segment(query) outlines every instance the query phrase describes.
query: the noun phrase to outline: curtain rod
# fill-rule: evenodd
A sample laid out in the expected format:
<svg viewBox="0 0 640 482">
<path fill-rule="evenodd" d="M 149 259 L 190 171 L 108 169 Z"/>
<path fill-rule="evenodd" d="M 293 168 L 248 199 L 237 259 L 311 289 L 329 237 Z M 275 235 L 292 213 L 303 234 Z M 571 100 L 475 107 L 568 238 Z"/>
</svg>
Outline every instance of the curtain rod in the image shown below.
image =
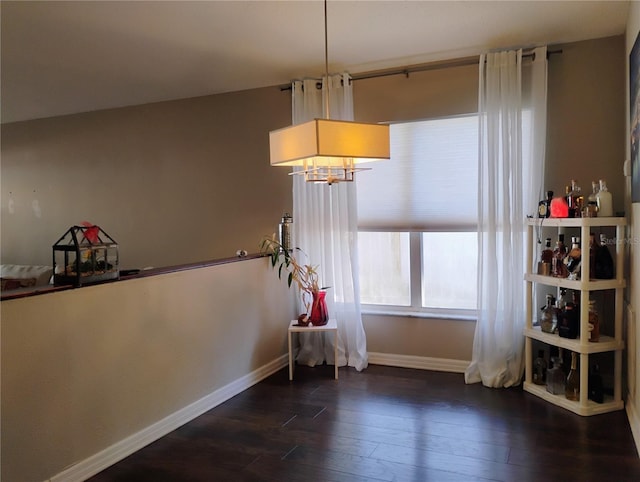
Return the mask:
<svg viewBox="0 0 640 482">
<path fill-rule="evenodd" d="M 396 75 L 404 75 L 408 78 L 411 73 L 421 72 L 446 68 L 452 68 L 477 64 L 479 60 L 479 56 L 471 56 L 452 60 L 438 61 L 401 68 L 365 72 L 351 75 L 351 80 L 354 81 Z M 562 48 L 557 50 L 547 50 L 547 58 L 554 54 L 563 54 Z M 522 57 L 535 59 L 535 52 L 523 53 Z M 279 86 L 281 91 L 291 90 L 291 84 Z"/>
</svg>

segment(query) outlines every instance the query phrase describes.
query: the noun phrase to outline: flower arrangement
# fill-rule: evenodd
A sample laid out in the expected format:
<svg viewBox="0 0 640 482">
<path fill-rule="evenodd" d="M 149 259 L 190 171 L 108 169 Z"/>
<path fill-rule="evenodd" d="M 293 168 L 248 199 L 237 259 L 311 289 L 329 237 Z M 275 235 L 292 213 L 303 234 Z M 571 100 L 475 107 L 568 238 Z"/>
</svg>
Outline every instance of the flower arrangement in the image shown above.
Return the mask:
<svg viewBox="0 0 640 482">
<path fill-rule="evenodd" d="M 281 280 L 284 272 L 288 271 L 287 280 L 289 288 L 294 283 L 298 286 L 306 313 L 301 314 L 298 320 L 300 323 L 307 321 L 308 315 L 310 315 L 318 297 L 318 293 L 328 288 L 326 287 L 320 287 L 318 281 L 319 277 L 317 267 L 309 264 L 301 264 L 293 253 L 298 252 L 307 255 L 299 248 L 295 248 L 291 250 L 286 250 L 276 239 L 275 234 L 271 236 L 265 236 L 260 245 L 261 252 L 269 255 L 271 259 L 272 268 L 278 268 L 278 275 Z"/>
</svg>

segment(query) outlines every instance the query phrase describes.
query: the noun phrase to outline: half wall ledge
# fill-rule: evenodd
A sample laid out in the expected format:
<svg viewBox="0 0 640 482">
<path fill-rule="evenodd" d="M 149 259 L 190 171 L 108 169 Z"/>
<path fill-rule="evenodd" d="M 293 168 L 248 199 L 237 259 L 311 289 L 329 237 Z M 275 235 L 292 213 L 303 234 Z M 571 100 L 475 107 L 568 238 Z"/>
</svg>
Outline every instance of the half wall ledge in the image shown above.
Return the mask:
<svg viewBox="0 0 640 482">
<path fill-rule="evenodd" d="M 261 253 L 256 253 L 243 256 L 237 256 L 212 260 L 156 268 L 146 269 L 122 270 L 118 279 L 106 281 L 100 284 L 111 283 L 177 272 L 237 262 L 259 258 L 267 256 Z M 62 291 L 72 289 L 81 289 L 86 286 L 75 287 L 71 285 L 56 286 L 52 285 L 41 286 L 4 291 L 0 294 L 1 301 L 29 297 Z"/>
</svg>

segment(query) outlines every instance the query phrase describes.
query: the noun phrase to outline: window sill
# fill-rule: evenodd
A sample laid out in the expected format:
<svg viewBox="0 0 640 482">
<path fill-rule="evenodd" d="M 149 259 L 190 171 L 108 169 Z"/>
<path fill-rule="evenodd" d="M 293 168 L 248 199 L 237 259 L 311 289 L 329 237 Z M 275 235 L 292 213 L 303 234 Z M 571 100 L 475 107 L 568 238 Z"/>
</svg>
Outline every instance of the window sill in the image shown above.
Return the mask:
<svg viewBox="0 0 640 482">
<path fill-rule="evenodd" d="M 470 310 L 466 313 L 459 311 L 457 312 L 452 310 L 438 312 L 432 311 L 418 311 L 410 308 L 404 309 L 399 309 L 392 307 L 375 307 L 362 305 L 361 312 L 363 315 L 386 316 L 396 316 L 410 318 L 437 319 L 464 321 L 468 321 L 477 322 L 477 314 L 474 310 Z"/>
</svg>

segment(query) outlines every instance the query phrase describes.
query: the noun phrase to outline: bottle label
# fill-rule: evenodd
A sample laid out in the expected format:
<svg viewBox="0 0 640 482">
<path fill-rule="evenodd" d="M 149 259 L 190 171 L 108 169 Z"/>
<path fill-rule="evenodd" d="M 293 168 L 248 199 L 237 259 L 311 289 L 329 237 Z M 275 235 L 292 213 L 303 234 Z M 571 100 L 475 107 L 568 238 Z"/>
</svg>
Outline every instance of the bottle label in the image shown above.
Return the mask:
<svg viewBox="0 0 640 482">
<path fill-rule="evenodd" d="M 549 208 L 546 202 L 547 201 L 540 201 L 538 208 L 538 217 L 543 218 L 549 217 Z"/>
</svg>

